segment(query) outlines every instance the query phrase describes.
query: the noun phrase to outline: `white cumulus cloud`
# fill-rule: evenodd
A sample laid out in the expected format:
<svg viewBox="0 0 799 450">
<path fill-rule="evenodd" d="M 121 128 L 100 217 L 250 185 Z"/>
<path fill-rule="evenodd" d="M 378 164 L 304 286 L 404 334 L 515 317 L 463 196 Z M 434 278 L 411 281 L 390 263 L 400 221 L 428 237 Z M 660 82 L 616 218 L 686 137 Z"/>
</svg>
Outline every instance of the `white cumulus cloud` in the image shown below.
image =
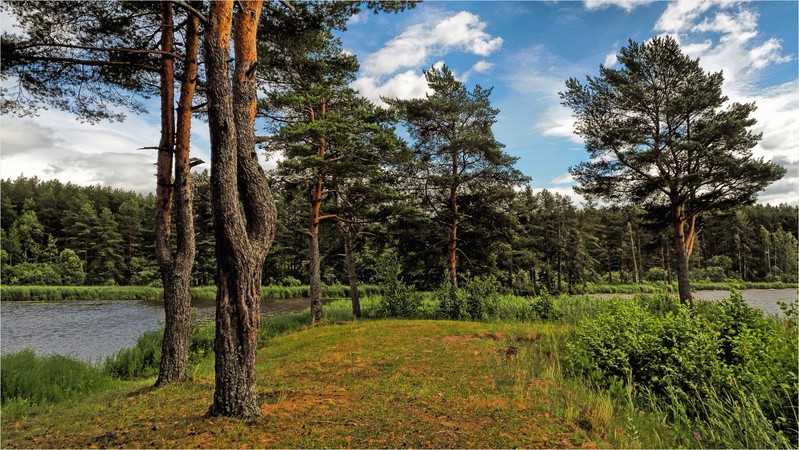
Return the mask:
<svg viewBox="0 0 799 450">
<path fill-rule="evenodd" d="M 490 71 L 494 66 L 494 64 L 483 60 L 481 60 L 474 64 L 473 68 L 472 66 L 472 71 L 480 73 L 484 73 Z"/>
<path fill-rule="evenodd" d="M 472 12 L 462 11 L 443 18 L 438 18 L 410 26 L 379 50 L 366 58 L 363 69 L 366 76 L 377 77 L 392 74 L 404 69 L 421 67 L 429 58 L 439 57 L 449 52 L 457 50 L 468 52 L 478 56 L 486 57 L 501 47 L 503 38 L 490 36 L 485 30 L 487 24 Z"/>
<path fill-rule="evenodd" d="M 631 11 L 637 7 L 651 3 L 654 0 L 585 0 L 585 6 L 589 9 L 603 9 L 611 6 L 615 6 L 623 9 L 628 12 Z"/>
</svg>

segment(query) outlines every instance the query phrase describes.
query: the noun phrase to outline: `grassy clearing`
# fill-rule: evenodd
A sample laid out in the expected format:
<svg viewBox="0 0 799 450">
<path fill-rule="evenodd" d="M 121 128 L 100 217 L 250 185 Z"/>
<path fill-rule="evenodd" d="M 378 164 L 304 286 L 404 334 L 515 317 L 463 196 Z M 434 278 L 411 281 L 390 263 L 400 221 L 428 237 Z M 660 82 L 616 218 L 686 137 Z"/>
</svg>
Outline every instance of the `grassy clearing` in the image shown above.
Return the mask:
<svg viewBox="0 0 799 450">
<path fill-rule="evenodd" d="M 2 426 L 4 447 L 150 447 L 175 448 L 204 447 L 495 447 L 621 447 L 647 445 L 628 435 L 614 399 L 563 377 L 558 362 L 571 330 L 568 326 L 549 324 L 498 324 L 461 322 L 380 320 L 316 327 L 275 337 L 258 355 L 258 387 L 265 416 L 255 422 L 201 417 L 211 401 L 213 389 L 212 364 L 208 358 L 197 367 L 193 382 L 155 390 L 124 387 L 51 406 L 4 407 Z M 136 386 L 151 384 L 151 378 Z"/>
<path fill-rule="evenodd" d="M 721 333 L 738 336 L 744 350 L 762 341 L 768 348 L 787 351 L 750 352 L 746 371 L 730 379 L 734 389 L 709 389 L 697 401 L 676 390 L 668 390 L 673 397 L 658 396 L 639 381 L 577 375 L 573 344 L 586 337 L 599 338 L 608 332 L 587 330 L 594 321 L 622 308 L 619 303 L 653 316 L 648 321 L 676 321 L 667 334 L 682 330 L 689 319 L 674 316 L 679 309 L 674 298 L 663 294 L 643 294 L 631 299 L 602 299 L 585 295 L 528 299 L 512 296 L 497 296 L 495 316 L 488 322 L 381 320 L 353 321 L 349 302 L 343 299 L 324 306 L 325 325 L 311 327 L 309 311 L 263 319 L 259 340 L 258 385 L 264 417 L 254 422 L 202 418 L 213 394 L 213 323 L 199 323 L 191 333 L 192 382 L 152 391 L 153 378 L 111 385 L 102 391 L 48 405 L 30 401 L 4 402 L 2 432 L 5 447 L 493 447 L 739 448 L 796 447 L 795 436 L 775 433 L 790 424 L 772 422 L 781 392 L 771 396 L 772 384 L 753 390 L 751 384 L 772 380 L 771 374 L 794 373 L 784 395 L 794 399 L 795 370 L 774 371 L 779 364 L 795 365 L 795 330 L 789 344 L 779 345 L 782 334 L 770 331 L 794 325 L 791 319 L 765 319 L 742 302 L 700 303 L 697 310 L 728 308 L 708 314 L 727 327 L 744 324 L 761 334 Z M 121 352 L 116 361 L 123 370 L 106 372 L 124 378 L 155 374 L 158 338 L 143 336 L 132 351 Z M 601 338 L 609 355 L 617 352 L 608 342 L 630 342 L 637 354 L 648 340 L 633 332 L 643 319 L 634 317 L 631 323 L 607 328 L 624 336 L 618 340 Z M 439 318 L 441 313 L 433 295 L 420 295 L 419 318 Z M 380 297 L 368 297 L 362 303 L 365 318 L 378 318 L 384 313 Z M 696 351 L 690 349 L 686 361 L 698 363 Z M 681 365 L 669 363 L 662 366 L 671 371 Z M 703 408 L 699 418 L 689 409 Z M 517 322 L 544 318 L 550 322 Z"/>
<path fill-rule="evenodd" d="M 146 300 L 159 301 L 163 299 L 163 290 L 157 287 L 137 286 L 10 286 L 2 285 L 0 289 L 0 300 L 5 301 L 40 301 L 44 302 L 55 301 L 90 300 Z M 279 299 L 309 297 L 309 286 L 262 286 L 262 299 Z M 342 298 L 349 296 L 349 287 L 341 285 L 323 286 L 322 295 L 326 298 Z M 215 300 L 216 287 L 197 287 L 191 288 L 191 295 L 193 300 Z M 363 296 L 373 295 L 379 292 L 379 288 L 371 285 L 363 285 L 358 288 Z"/>
</svg>

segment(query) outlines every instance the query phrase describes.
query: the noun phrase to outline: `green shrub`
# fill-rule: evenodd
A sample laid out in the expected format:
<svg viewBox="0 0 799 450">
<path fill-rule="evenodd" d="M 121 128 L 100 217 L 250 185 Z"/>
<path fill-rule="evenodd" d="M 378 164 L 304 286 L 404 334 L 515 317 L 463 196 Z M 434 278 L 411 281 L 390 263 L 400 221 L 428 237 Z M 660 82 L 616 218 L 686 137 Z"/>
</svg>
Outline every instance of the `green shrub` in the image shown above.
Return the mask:
<svg viewBox="0 0 799 450">
<path fill-rule="evenodd" d="M 638 296 L 636 301 L 614 299 L 594 318 L 583 321 L 570 347 L 571 353 L 566 363 L 574 372 L 586 376 L 599 385 L 612 390 L 623 384 L 660 402 L 679 404 L 679 409 L 670 410 L 670 420 L 681 420 L 680 415 L 690 422 L 726 421 L 723 426 L 735 428 L 737 422 L 750 427 L 764 422 L 756 414 L 761 414 L 773 429 L 763 431 L 760 442 L 775 442 L 776 437 L 796 439 L 796 399 L 799 395 L 797 372 L 799 348 L 796 324 L 790 320 L 767 318 L 759 311 L 748 306 L 735 290 L 729 299 L 713 303 L 698 302 L 696 309 L 690 310 L 666 296 Z M 723 413 L 709 412 L 709 406 L 725 408 Z M 739 414 L 727 420 L 723 415 Z M 755 415 L 743 417 L 745 410 Z M 730 436 L 721 442 L 734 442 Z M 749 442 L 739 435 L 741 442 Z"/>
<path fill-rule="evenodd" d="M 397 254 L 395 250 L 390 250 L 383 254 L 378 261 L 375 278 L 379 281 L 382 293 L 380 307 L 380 312 L 383 317 L 414 318 L 419 317 L 420 299 L 417 293 L 410 287 L 404 283 L 401 277 L 401 265 Z"/>
<path fill-rule="evenodd" d="M 562 314 L 556 310 L 553 299 L 549 294 L 545 293 L 543 295 L 533 298 L 531 302 L 531 309 L 532 313 L 535 318 L 544 320 L 560 318 Z"/>
<path fill-rule="evenodd" d="M 467 299 L 462 290 L 458 289 L 451 284 L 449 277 L 445 275 L 444 281 L 435 293 L 435 298 L 439 306 L 439 314 L 445 318 L 455 320 L 464 320 L 468 318 Z"/>
<path fill-rule="evenodd" d="M 0 365 L 2 369 L 2 377 L 0 377 L 0 392 L 3 405 L 10 401 L 31 404 L 51 403 L 75 397 L 79 395 L 101 390 L 111 385 L 113 381 L 98 368 L 88 363 L 60 355 L 44 356 L 37 356 L 32 350 L 26 349 L 19 352 L 5 354 L 0 357 Z"/>
<path fill-rule="evenodd" d="M 303 283 L 299 280 L 291 276 L 287 276 L 283 278 L 280 281 L 279 285 L 284 286 L 290 287 L 294 287 L 301 286 L 302 284 Z"/>
<path fill-rule="evenodd" d="M 667 281 L 668 275 L 667 271 L 661 268 L 657 267 L 651 267 L 647 272 L 644 278 L 648 281 L 658 281 L 660 282 Z"/>
<path fill-rule="evenodd" d="M 496 316 L 499 293 L 502 287 L 498 280 L 492 274 L 484 277 L 473 277 L 466 280 L 462 289 L 462 294 L 465 298 L 466 318 L 477 321 L 487 320 Z"/>
<path fill-rule="evenodd" d="M 639 305 L 651 314 L 660 317 L 662 317 L 669 313 L 676 314 L 680 313 L 680 304 L 677 296 L 665 293 L 647 294 L 641 293 L 634 296 Z"/>
</svg>

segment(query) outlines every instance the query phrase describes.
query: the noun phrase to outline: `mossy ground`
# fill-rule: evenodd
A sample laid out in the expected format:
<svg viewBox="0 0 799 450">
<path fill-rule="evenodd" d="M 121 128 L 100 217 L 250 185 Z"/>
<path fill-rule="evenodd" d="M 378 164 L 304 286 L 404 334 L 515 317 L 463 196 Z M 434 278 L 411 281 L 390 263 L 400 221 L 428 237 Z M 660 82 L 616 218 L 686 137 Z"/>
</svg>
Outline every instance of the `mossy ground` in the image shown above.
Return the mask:
<svg viewBox="0 0 799 450">
<path fill-rule="evenodd" d="M 563 325 L 380 320 L 318 326 L 274 338 L 258 355 L 258 390 L 264 416 L 254 421 L 203 417 L 213 394 L 213 367 L 210 359 L 197 368 L 191 382 L 158 389 L 149 389 L 152 380 L 127 384 L 122 388 L 76 400 L 46 406 L 4 407 L 2 420 L 2 448 L 32 447 L 57 448 L 93 447 L 166 448 L 219 447 L 350 447 L 355 448 L 440 447 L 544 447 L 615 447 L 631 445 L 614 415 L 613 401 L 561 376 L 558 360 L 571 329 Z"/>
</svg>

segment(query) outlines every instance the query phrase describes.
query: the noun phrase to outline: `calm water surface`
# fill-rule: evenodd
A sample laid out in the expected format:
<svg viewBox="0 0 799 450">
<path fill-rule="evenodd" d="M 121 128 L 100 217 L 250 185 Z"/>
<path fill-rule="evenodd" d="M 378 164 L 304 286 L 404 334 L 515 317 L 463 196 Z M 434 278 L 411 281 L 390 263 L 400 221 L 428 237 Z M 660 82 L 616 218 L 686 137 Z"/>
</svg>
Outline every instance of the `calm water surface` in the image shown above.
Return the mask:
<svg viewBox="0 0 799 450">
<path fill-rule="evenodd" d="M 68 355 L 92 362 L 102 361 L 122 348 L 131 346 L 142 332 L 158 328 L 165 318 L 161 302 L 145 301 L 71 301 L 46 303 L 40 302 L 0 302 L 0 352 L 4 353 L 30 348 L 41 354 L 57 354 Z M 308 307 L 309 299 L 292 299 L 266 300 L 261 303 L 262 315 L 271 316 L 289 312 L 300 311 Z M 199 316 L 213 320 L 214 301 L 192 303 Z"/>
<path fill-rule="evenodd" d="M 797 299 L 797 291 L 793 289 L 749 289 L 741 291 L 743 299 L 750 306 L 761 309 L 768 315 L 783 315 L 783 311 L 779 308 L 778 301 L 789 303 Z M 719 290 L 699 290 L 693 292 L 693 298 L 696 300 L 717 301 L 729 297 L 729 291 Z M 594 296 L 603 298 L 614 297 L 632 298 L 633 294 L 594 294 Z"/>
</svg>

